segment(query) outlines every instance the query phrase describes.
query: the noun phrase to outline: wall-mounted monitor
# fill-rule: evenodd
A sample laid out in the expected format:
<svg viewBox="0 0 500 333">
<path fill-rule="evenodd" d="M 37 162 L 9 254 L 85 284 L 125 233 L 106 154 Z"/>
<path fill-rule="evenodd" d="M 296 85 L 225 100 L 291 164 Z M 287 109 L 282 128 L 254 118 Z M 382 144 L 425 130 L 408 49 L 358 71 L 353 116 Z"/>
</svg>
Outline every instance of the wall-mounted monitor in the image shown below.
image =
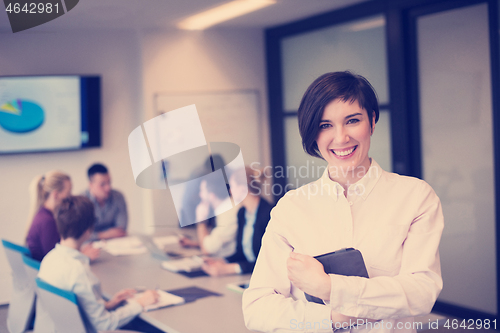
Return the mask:
<svg viewBox="0 0 500 333">
<path fill-rule="evenodd" d="M 49 151 L 76 150 L 91 147 L 99 147 L 101 143 L 101 99 L 100 76 L 65 75 L 63 76 L 0 76 L 0 154 L 20 153 Z"/>
</svg>

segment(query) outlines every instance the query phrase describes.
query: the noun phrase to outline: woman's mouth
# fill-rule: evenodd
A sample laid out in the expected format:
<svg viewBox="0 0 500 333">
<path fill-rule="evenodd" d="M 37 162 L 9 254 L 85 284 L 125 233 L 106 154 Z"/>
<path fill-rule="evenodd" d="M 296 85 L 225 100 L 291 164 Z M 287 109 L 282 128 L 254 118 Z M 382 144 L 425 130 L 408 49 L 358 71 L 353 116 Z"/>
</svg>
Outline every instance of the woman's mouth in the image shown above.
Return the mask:
<svg viewBox="0 0 500 333">
<path fill-rule="evenodd" d="M 331 149 L 332 152 L 338 157 L 343 158 L 350 157 L 354 152 L 357 148 L 358 147 L 357 145 L 350 148 L 344 149 Z"/>
</svg>

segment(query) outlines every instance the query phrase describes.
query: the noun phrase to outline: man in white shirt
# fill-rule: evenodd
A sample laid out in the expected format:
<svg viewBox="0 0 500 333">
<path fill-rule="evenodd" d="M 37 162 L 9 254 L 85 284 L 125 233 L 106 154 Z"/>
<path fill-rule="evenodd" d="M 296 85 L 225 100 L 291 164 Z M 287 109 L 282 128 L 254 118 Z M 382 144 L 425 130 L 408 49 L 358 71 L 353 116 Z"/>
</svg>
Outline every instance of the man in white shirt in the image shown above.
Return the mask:
<svg viewBox="0 0 500 333">
<path fill-rule="evenodd" d="M 158 296 L 156 291 L 148 290 L 140 298 L 130 299 L 136 292 L 132 289 L 125 289 L 114 295 L 109 301 L 105 301 L 102 295 L 99 281 L 91 271 L 89 267 L 89 258 L 79 251 L 81 245 L 90 238 L 95 221 L 93 204 L 89 199 L 82 196 L 71 196 L 65 199 L 56 212 L 56 225 L 61 238 L 60 243 L 43 258 L 38 277 L 44 281 L 58 288 L 76 293 L 79 304 L 96 330 L 113 330 L 122 327 L 131 321 L 142 312 L 144 307 L 157 302 Z M 53 326 L 49 316 L 40 305 L 37 309 L 37 326 L 43 327 L 48 332 L 53 332 Z M 120 306 L 123 301 L 127 301 L 125 305 Z"/>
</svg>

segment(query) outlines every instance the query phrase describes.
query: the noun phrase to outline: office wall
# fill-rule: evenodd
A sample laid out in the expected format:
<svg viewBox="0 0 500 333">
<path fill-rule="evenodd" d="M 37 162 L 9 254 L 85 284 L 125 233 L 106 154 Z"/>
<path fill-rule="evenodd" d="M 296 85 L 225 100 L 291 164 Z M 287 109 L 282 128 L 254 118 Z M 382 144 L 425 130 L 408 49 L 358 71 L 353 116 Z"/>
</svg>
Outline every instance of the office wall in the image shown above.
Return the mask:
<svg viewBox="0 0 500 333">
<path fill-rule="evenodd" d="M 141 75 L 141 54 L 139 38 L 133 33 L 104 32 L 30 33 L 29 31 L 15 34 L 9 33 L 0 34 L 0 75 L 71 74 L 98 74 L 102 76 L 102 148 L 80 151 L 11 155 L 0 155 L 0 237 L 16 242 L 23 243 L 26 228 L 28 209 L 28 185 L 34 176 L 52 169 L 60 169 L 70 174 L 73 181 L 73 193 L 77 194 L 86 188 L 86 168 L 95 161 L 100 161 L 109 166 L 114 187 L 124 192 L 129 207 L 130 227 L 132 231 L 143 230 L 143 222 L 142 190 L 136 187 L 133 180 L 128 154 L 127 141 L 128 134 L 142 119 Z M 10 275 L 3 249 L 0 249 L 0 304 L 8 300 L 10 289 Z"/>
<path fill-rule="evenodd" d="M 109 165 L 114 186 L 125 194 L 129 209 L 130 231 L 151 232 L 155 222 L 177 226 L 176 214 L 168 191 L 155 191 L 138 188 L 134 183 L 128 155 L 127 137 L 134 128 L 154 116 L 153 95 L 158 91 L 181 92 L 197 92 L 239 89 L 256 89 L 260 95 L 259 118 L 261 122 L 260 143 L 250 154 L 263 165 L 270 165 L 270 148 L 266 97 L 263 35 L 261 30 L 215 30 L 201 33 L 168 31 L 139 33 L 91 31 L 85 32 L 29 32 L 0 34 L 1 44 L 9 46 L 0 48 L 0 75 L 75 74 L 98 74 L 102 76 L 102 121 L 103 135 L 101 148 L 81 151 L 11 155 L 0 155 L 0 237 L 22 244 L 27 226 L 28 202 L 28 185 L 34 176 L 56 168 L 69 173 L 73 181 L 73 193 L 79 193 L 86 188 L 86 167 L 96 160 Z M 0 249 L 0 304 L 7 302 L 10 296 L 10 271 L 2 249 Z"/>
<path fill-rule="evenodd" d="M 257 90 L 259 94 L 259 108 L 257 116 L 261 125 L 259 133 L 255 133 L 255 141 L 251 148 L 243 151 L 245 163 L 259 162 L 261 166 L 270 165 L 270 151 L 267 104 L 263 32 L 256 29 L 252 30 L 248 29 L 220 30 L 215 29 L 202 32 L 149 32 L 142 36 L 143 46 L 144 100 L 146 118 L 150 119 L 157 115 L 154 104 L 154 94 L 159 92 L 176 93 L 193 93 L 221 91 L 240 89 L 250 89 Z M 169 191 L 153 190 L 150 192 L 154 205 L 154 215 L 157 228 L 178 226 L 177 215 Z M 206 141 L 216 141 L 208 137 Z"/>
</svg>

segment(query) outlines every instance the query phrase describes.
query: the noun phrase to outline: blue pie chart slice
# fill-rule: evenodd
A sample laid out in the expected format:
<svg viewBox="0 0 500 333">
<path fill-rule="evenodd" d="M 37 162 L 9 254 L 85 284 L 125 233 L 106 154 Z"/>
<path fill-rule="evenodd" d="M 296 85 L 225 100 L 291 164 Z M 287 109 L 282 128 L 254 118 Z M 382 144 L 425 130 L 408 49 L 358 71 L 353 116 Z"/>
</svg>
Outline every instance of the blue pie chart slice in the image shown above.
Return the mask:
<svg viewBox="0 0 500 333">
<path fill-rule="evenodd" d="M 40 127 L 44 121 L 44 112 L 41 106 L 35 103 L 28 101 L 18 99 L 0 106 L 0 126 L 7 131 L 15 133 L 25 133 L 33 131 Z"/>
</svg>

